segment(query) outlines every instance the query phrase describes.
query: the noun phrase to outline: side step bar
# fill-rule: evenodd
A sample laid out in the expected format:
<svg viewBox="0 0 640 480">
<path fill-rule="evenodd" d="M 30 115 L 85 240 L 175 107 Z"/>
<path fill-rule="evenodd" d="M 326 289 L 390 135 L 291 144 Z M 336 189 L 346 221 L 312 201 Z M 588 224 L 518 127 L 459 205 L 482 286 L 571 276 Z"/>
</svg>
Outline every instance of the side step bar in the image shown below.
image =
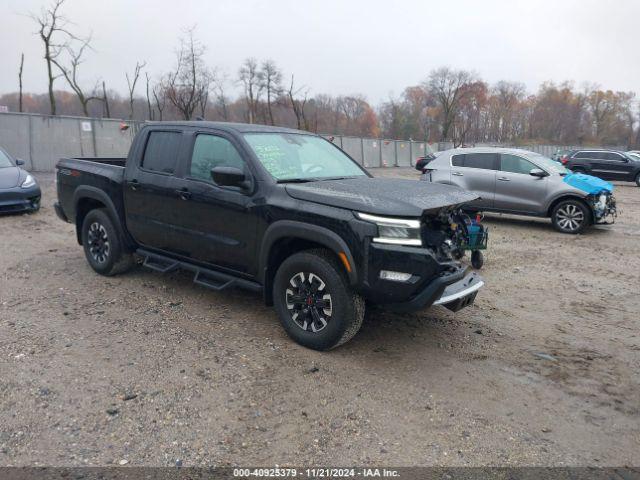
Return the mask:
<svg viewBox="0 0 640 480">
<path fill-rule="evenodd" d="M 181 261 L 140 248 L 136 250 L 136 254 L 144 258 L 143 266 L 160 273 L 169 273 L 179 269 L 190 271 L 194 273 L 193 283 L 216 291 L 220 291 L 230 287 L 237 287 L 258 292 L 262 291 L 262 286 L 256 282 L 236 277 L 229 274 L 209 269 L 187 262 Z"/>
</svg>

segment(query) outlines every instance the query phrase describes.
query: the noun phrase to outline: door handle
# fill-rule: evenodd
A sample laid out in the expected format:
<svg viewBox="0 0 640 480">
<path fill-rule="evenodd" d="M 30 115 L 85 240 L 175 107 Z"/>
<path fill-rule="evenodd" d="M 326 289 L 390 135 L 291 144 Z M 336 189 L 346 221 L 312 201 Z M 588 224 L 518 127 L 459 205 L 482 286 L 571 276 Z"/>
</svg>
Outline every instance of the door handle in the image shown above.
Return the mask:
<svg viewBox="0 0 640 480">
<path fill-rule="evenodd" d="M 131 189 L 131 190 L 136 191 L 139 185 L 139 182 L 135 179 L 132 180 L 128 182 L 128 184 Z"/>
<path fill-rule="evenodd" d="M 498 177 L 498 180 L 503 181 L 510 181 L 510 179 L 506 177 Z"/>
<path fill-rule="evenodd" d="M 463 176 L 463 173 L 454 171 L 453 173 L 452 171 L 452 175 L 457 176 Z"/>
<path fill-rule="evenodd" d="M 187 200 L 191 198 L 192 194 L 193 193 L 189 192 L 185 187 L 184 189 L 180 189 L 175 191 L 182 200 Z"/>
</svg>

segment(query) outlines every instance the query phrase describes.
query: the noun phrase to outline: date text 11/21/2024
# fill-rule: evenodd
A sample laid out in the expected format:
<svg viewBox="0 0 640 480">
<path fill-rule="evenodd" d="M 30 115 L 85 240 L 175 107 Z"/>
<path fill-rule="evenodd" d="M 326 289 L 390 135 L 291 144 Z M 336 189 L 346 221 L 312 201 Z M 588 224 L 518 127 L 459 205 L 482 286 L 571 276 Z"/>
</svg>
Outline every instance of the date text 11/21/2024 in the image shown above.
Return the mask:
<svg viewBox="0 0 640 480">
<path fill-rule="evenodd" d="M 312 478 L 354 478 L 358 477 L 367 478 L 391 478 L 400 476 L 398 471 L 393 469 L 379 468 L 306 468 L 302 469 L 290 468 L 279 468 L 262 468 L 248 469 L 237 468 L 233 470 L 233 477 L 239 478 L 291 477 Z"/>
</svg>

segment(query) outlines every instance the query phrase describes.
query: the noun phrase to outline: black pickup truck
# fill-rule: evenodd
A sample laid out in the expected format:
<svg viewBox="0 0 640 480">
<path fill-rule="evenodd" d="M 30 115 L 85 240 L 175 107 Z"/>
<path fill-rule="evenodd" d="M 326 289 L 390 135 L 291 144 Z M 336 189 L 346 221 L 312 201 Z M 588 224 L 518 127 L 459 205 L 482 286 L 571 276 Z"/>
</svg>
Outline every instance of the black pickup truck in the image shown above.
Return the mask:
<svg viewBox="0 0 640 480">
<path fill-rule="evenodd" d="M 483 283 L 480 277 L 458 262 L 467 219 L 459 207 L 477 196 L 451 186 L 408 180 L 375 178 L 329 141 L 308 132 L 267 126 L 206 122 L 147 123 L 135 137 L 127 159 L 65 158 L 57 164 L 58 217 L 76 225 L 77 238 L 91 267 L 99 274 L 112 275 L 126 271 L 139 257 L 145 266 L 163 273 L 183 268 L 194 273 L 194 283 L 217 290 L 235 286 L 261 292 L 267 305 L 274 305 L 285 331 L 301 345 L 320 350 L 330 349 L 348 341 L 359 330 L 364 316 L 365 301 L 385 305 L 399 311 L 414 311 L 439 303 L 455 311 L 472 304 Z"/>
</svg>

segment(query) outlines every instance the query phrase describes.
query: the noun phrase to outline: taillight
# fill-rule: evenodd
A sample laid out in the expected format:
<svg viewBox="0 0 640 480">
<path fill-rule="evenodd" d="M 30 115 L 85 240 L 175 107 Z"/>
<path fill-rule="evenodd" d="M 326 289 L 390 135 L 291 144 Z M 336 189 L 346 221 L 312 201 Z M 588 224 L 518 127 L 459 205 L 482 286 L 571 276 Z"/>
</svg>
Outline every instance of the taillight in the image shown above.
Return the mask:
<svg viewBox="0 0 640 480">
<path fill-rule="evenodd" d="M 567 155 L 565 155 L 561 157 L 560 162 L 564 165 L 566 165 L 568 163 L 569 159 Z"/>
</svg>

